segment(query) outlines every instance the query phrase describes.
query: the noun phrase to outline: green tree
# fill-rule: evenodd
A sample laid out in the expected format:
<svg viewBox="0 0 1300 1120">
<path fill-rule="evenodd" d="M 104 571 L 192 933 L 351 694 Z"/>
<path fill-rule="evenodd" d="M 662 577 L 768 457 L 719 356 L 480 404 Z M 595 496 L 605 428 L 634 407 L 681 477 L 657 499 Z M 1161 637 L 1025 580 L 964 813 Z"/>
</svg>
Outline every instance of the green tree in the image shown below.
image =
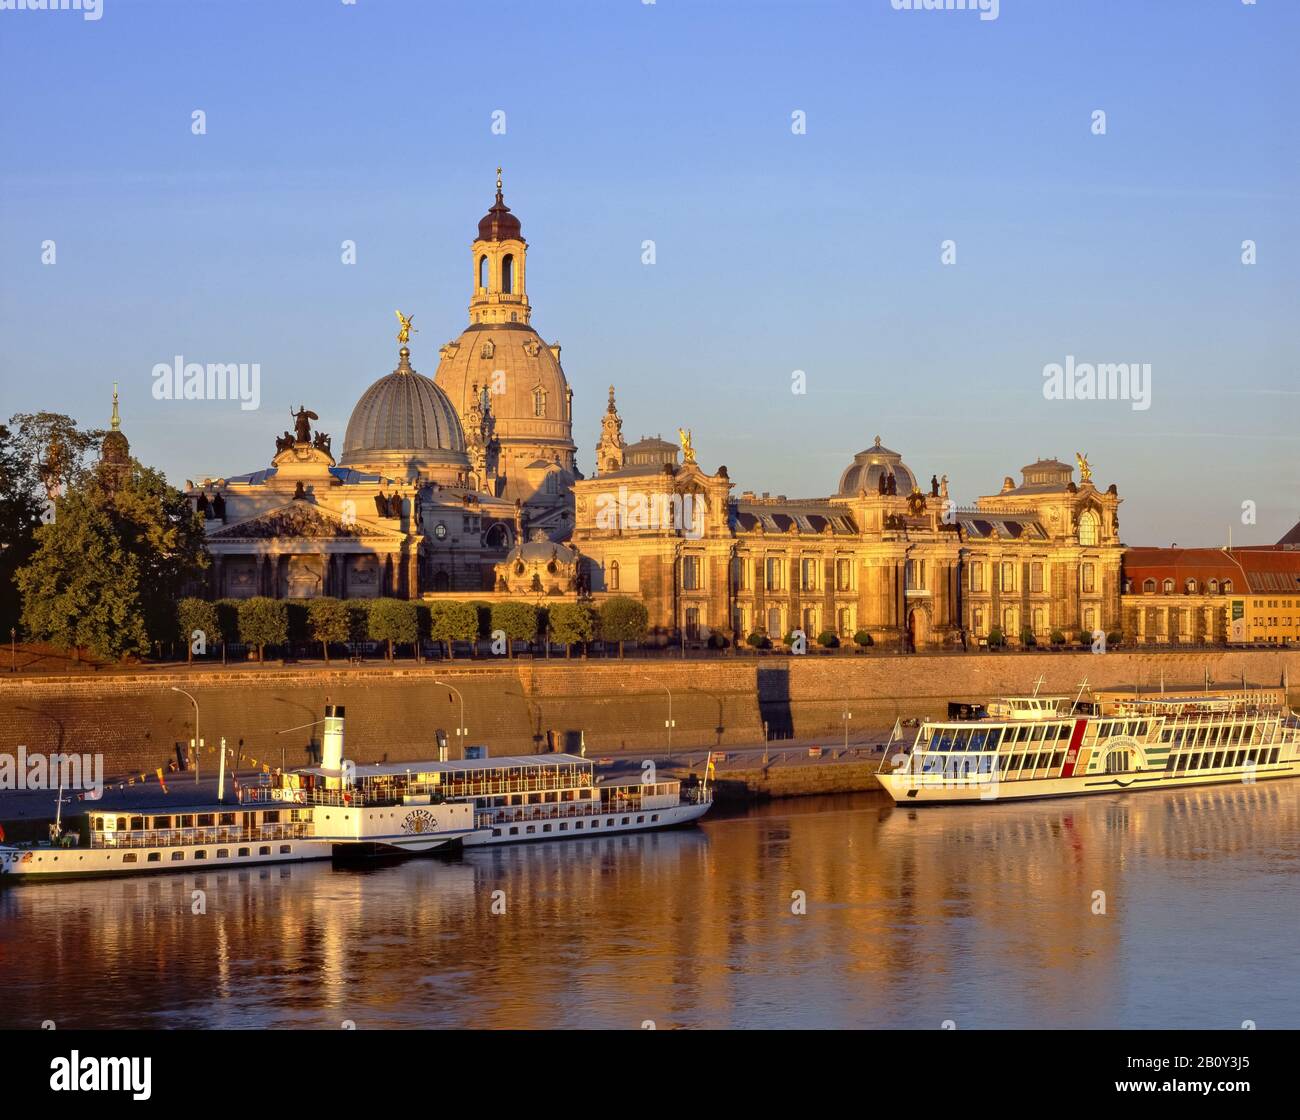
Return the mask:
<svg viewBox="0 0 1300 1120">
<path fill-rule="evenodd" d="M 474 604 L 458 602 L 435 602 L 430 605 L 429 637 L 433 640 L 443 643 L 449 659 L 454 659 L 454 641 L 474 642 L 479 633 L 479 618 L 478 611 Z"/>
<path fill-rule="evenodd" d="M 161 474 L 132 461 L 130 470 L 114 487 L 106 488 L 95 474 L 79 474 L 54 505 L 51 518 L 35 534 L 36 550 L 14 577 L 24 599 L 23 624 L 32 637 L 66 648 L 90 648 L 106 656 L 148 652 L 150 643 L 175 640 L 177 603 L 185 587 L 195 582 L 208 562 L 201 521 L 182 493 L 167 485 Z M 68 612 L 68 591 L 75 588 L 76 614 L 86 614 L 85 621 Z M 110 597 L 103 610 L 97 610 L 96 593 Z M 117 636 L 95 630 L 104 625 L 121 629 Z M 37 599 L 54 599 L 44 605 Z M 143 629 L 143 646 L 137 639 Z"/>
<path fill-rule="evenodd" d="M 503 631 L 507 639 L 507 655 L 513 657 L 513 643 L 518 640 L 531 641 L 536 637 L 538 630 L 538 610 L 532 603 L 513 601 L 494 602 L 491 611 L 491 627 L 493 632 Z"/>
<path fill-rule="evenodd" d="M 874 645 L 874 640 L 871 634 L 865 629 L 861 629 L 856 632 L 853 639 L 855 644 L 860 648 L 865 649 Z"/>
<path fill-rule="evenodd" d="M 40 498 L 55 492 L 64 493 L 83 484 L 91 473 L 87 462 L 99 448 L 106 433 L 104 429 L 81 429 L 71 417 L 60 413 L 40 412 L 31 414 L 21 413 L 11 417 L 9 424 L 13 431 L 14 447 L 20 457 L 29 464 L 41 486 Z"/>
<path fill-rule="evenodd" d="M 211 602 L 193 597 L 181 598 L 177 608 L 177 617 L 179 636 L 187 651 L 187 662 L 192 663 L 196 634 L 201 636 L 202 647 L 206 653 L 207 648 L 223 642 L 217 606 Z"/>
<path fill-rule="evenodd" d="M 562 602 L 550 606 L 549 619 L 552 636 L 566 646 L 566 658 L 571 657 L 572 646 L 577 643 L 583 643 L 584 647 L 597 633 L 599 620 L 595 611 L 587 602 Z"/>
<path fill-rule="evenodd" d="M 328 597 L 320 597 L 310 600 L 308 607 L 308 626 L 312 639 L 321 644 L 325 663 L 329 664 L 329 644 L 335 642 L 346 642 L 350 635 L 349 615 L 346 603 L 336 598 Z"/>
<path fill-rule="evenodd" d="M 0 425 L 0 632 L 5 634 L 20 621 L 21 603 L 14 577 L 17 570 L 28 562 L 36 548 L 35 532 L 40 524 L 44 504 L 34 465 L 18 444 L 16 435 L 8 426 Z"/>
<path fill-rule="evenodd" d="M 142 602 L 140 561 L 124 549 L 109 511 L 83 491 L 73 491 L 60 500 L 56 519 L 35 531 L 36 551 L 28 562 L 14 576 L 22 599 L 21 623 L 28 635 L 63 649 L 86 650 L 103 659 L 114 660 L 130 654 L 144 655 L 149 651 L 150 641 Z"/>
<path fill-rule="evenodd" d="M 989 632 L 987 636 L 988 649 L 1000 649 L 1005 646 L 1006 640 L 1004 632 L 999 627 L 994 627 Z"/>
<path fill-rule="evenodd" d="M 285 602 L 265 597 L 254 597 L 240 601 L 238 609 L 238 620 L 240 640 L 245 644 L 257 647 L 259 663 L 264 661 L 264 650 L 267 645 L 282 645 L 288 640 L 288 612 Z"/>
<path fill-rule="evenodd" d="M 406 600 L 387 598 L 381 598 L 370 603 L 368 633 L 371 640 L 387 642 L 387 660 L 393 660 L 394 643 L 416 643 L 419 637 L 419 621 L 415 604 Z"/>
<path fill-rule="evenodd" d="M 228 644 L 238 639 L 239 632 L 238 609 L 240 600 L 226 598 L 215 601 L 214 606 L 217 613 L 218 627 L 222 649 L 222 655 L 223 665 L 226 661 Z"/>
<path fill-rule="evenodd" d="M 639 601 L 623 596 L 615 596 L 606 600 L 600 607 L 600 633 L 603 640 L 617 642 L 621 659 L 624 655 L 624 642 L 643 640 L 648 632 L 649 621 L 646 606 Z"/>
</svg>

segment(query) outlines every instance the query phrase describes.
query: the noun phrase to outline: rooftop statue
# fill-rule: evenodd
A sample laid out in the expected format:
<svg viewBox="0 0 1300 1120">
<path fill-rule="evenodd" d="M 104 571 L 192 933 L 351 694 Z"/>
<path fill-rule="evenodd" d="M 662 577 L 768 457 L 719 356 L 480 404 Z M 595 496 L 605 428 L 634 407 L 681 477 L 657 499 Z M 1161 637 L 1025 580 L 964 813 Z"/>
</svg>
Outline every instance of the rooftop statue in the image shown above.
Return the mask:
<svg viewBox="0 0 1300 1120">
<path fill-rule="evenodd" d="M 409 342 L 412 326 L 413 315 L 409 316 L 405 316 L 399 311 L 394 311 L 400 323 L 400 329 L 397 336 L 397 341 L 404 344 Z"/>
</svg>

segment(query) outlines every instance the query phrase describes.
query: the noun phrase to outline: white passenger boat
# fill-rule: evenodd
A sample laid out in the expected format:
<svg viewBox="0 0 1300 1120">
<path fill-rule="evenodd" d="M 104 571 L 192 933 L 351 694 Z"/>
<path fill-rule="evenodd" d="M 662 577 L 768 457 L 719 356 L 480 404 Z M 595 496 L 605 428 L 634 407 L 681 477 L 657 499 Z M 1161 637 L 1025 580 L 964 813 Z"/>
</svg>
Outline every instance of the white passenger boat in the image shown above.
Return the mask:
<svg viewBox="0 0 1300 1120">
<path fill-rule="evenodd" d="M 881 785 L 897 803 L 946 804 L 1012 800 L 1268 780 L 1300 776 L 1300 722 L 1265 689 L 1229 693 L 1131 697 L 1084 705 L 1065 697 L 1011 697 L 989 704 L 987 717 L 922 723 L 911 749 L 889 760 L 891 768 L 878 774 Z"/>
<path fill-rule="evenodd" d="M 684 791 L 681 781 L 643 774 L 640 781 L 599 783 L 591 761 L 567 754 L 355 765 L 343 759 L 344 707 L 327 706 L 320 765 L 265 776 L 265 784 L 242 789 L 235 804 L 92 810 L 84 815 L 80 833 L 63 833 L 57 821 L 50 843 L 0 846 L 0 881 L 106 876 L 318 859 L 424 854 L 449 847 L 566 838 L 672 827 L 697 820 L 712 806 L 707 780 Z"/>
</svg>

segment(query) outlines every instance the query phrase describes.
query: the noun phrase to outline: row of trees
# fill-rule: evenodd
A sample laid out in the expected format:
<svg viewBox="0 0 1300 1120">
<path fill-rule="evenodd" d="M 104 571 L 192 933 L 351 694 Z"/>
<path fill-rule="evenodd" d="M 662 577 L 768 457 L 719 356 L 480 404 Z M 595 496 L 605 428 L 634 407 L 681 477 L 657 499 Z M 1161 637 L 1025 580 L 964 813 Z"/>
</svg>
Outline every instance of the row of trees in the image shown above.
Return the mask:
<svg viewBox="0 0 1300 1120">
<path fill-rule="evenodd" d="M 342 600 L 328 597 L 289 601 L 259 597 L 212 602 L 196 598 L 181 599 L 176 614 L 177 633 L 188 649 L 188 657 L 208 655 L 230 642 L 255 647 L 261 660 L 267 646 L 283 646 L 291 642 L 316 642 L 328 663 L 331 645 L 369 641 L 385 643 L 389 660 L 398 646 L 416 646 L 425 640 L 441 644 L 449 658 L 455 657 L 455 643 L 505 639 L 501 652 L 513 657 L 514 642 L 531 642 L 543 636 L 566 647 L 566 656 L 571 656 L 573 647 L 598 639 L 617 644 L 622 657 L 625 642 L 644 640 L 648 631 L 648 615 L 644 604 L 626 597 L 611 597 L 598 608 L 586 602 L 561 602 L 542 607 L 526 602 L 420 602 L 396 599 Z"/>
</svg>

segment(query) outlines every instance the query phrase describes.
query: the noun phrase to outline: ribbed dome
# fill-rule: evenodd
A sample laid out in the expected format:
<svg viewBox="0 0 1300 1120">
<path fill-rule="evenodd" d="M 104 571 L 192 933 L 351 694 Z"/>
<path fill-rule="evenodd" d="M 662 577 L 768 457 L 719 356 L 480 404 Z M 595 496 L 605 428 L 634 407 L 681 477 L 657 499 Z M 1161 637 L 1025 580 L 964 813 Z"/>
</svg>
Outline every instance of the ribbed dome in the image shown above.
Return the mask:
<svg viewBox="0 0 1300 1120">
<path fill-rule="evenodd" d="M 874 446 L 857 454 L 853 461 L 841 476 L 838 493 L 842 496 L 851 496 L 863 491 L 878 494 L 880 477 L 892 473 L 896 479 L 896 493 L 901 496 L 909 494 L 917 485 L 915 477 L 911 471 L 902 461 L 900 454 L 882 445 L 877 435 Z"/>
<path fill-rule="evenodd" d="M 455 410 L 445 394 L 431 379 L 416 372 L 409 364 L 409 350 L 402 347 L 398 369 L 370 385 L 355 406 L 347 427 L 341 461 L 342 465 L 468 465 L 463 430 Z"/>
</svg>

